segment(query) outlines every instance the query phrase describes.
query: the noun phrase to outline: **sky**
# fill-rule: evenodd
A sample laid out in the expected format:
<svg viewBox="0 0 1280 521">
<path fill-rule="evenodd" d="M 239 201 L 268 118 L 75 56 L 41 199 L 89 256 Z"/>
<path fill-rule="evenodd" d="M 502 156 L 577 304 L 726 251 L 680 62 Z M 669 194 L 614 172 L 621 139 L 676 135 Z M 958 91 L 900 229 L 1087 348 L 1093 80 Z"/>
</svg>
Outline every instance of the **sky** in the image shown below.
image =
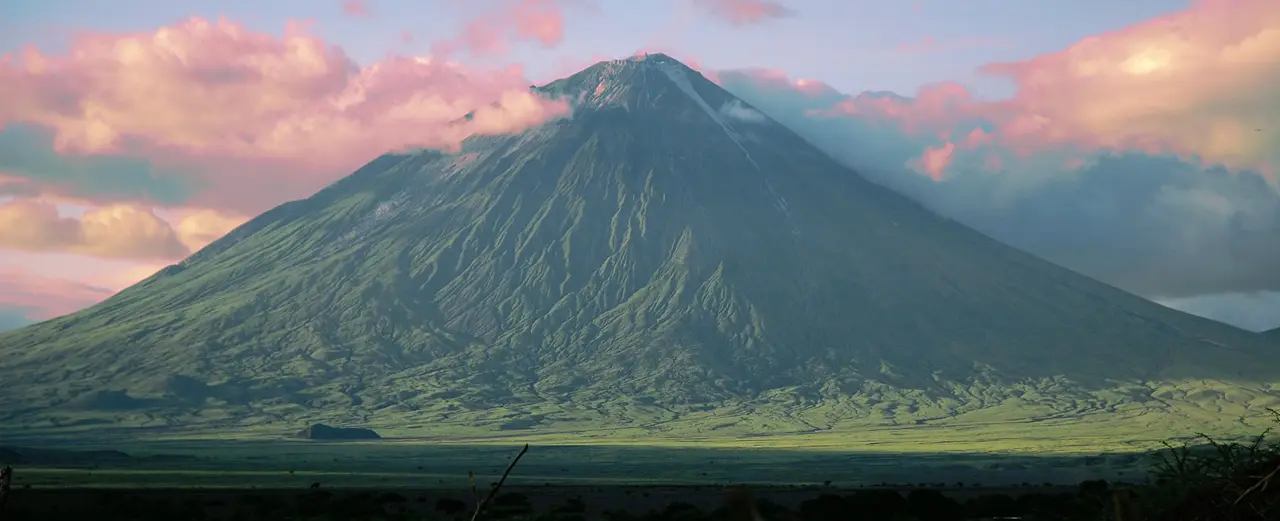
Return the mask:
<svg viewBox="0 0 1280 521">
<path fill-rule="evenodd" d="M 864 175 L 906 193 L 927 206 L 1005 242 L 1158 302 L 1254 330 L 1280 326 L 1280 95 L 1280 2 L 1269 0 L 905 0 L 894 2 L 863 0 L 222 0 L 0 0 L 0 329 L 58 316 L 93 304 L 197 250 L 255 215 L 286 201 L 305 197 L 384 152 L 418 146 L 447 147 L 474 133 L 515 132 L 573 112 L 568 101 L 537 98 L 526 86 L 566 76 L 597 61 L 647 52 L 670 53 Z M 497 101 L 465 126 L 447 123 Z"/>
</svg>

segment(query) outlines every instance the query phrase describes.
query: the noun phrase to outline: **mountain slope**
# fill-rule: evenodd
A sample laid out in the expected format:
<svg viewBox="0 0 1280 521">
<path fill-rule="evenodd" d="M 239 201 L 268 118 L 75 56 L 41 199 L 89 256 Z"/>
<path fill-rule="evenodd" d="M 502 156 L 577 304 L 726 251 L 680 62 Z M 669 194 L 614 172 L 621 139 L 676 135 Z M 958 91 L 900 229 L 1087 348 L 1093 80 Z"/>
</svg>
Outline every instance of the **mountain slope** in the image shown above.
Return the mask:
<svg viewBox="0 0 1280 521">
<path fill-rule="evenodd" d="M 433 151 L 383 156 L 307 200 L 287 203 L 258 217 L 193 256 L 86 311 L 0 335 L 0 411 L 9 411 L 5 424 L 66 426 L 84 417 L 136 425 L 208 429 L 357 419 L 372 426 L 479 429 L 533 428 L 551 431 L 631 427 L 673 433 L 671 425 L 733 433 L 836 430 L 856 425 L 1050 418 L 1098 413 L 1248 416 L 1280 402 L 1268 384 L 1280 381 L 1280 360 L 1256 335 L 1159 306 L 1007 247 L 862 179 L 682 64 L 660 54 L 603 63 L 541 89 L 576 101 L 575 115 L 517 135 L 473 138 L 456 155 Z"/>
</svg>

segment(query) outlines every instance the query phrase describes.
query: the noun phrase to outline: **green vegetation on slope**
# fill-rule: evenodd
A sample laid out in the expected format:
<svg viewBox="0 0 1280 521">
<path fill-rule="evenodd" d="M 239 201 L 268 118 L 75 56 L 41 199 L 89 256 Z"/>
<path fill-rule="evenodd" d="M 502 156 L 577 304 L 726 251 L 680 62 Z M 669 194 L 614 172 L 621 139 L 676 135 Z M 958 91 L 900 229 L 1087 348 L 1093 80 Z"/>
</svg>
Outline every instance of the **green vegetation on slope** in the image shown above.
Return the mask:
<svg viewBox="0 0 1280 521">
<path fill-rule="evenodd" d="M 573 437 L 733 437 L 762 434 L 838 434 L 873 426 L 979 426 L 1124 420 L 1130 428 L 1241 430 L 1266 407 L 1279 406 L 1280 355 L 1254 334 L 1164 308 L 994 242 L 847 171 L 777 123 L 732 121 L 715 110 L 737 99 L 692 71 L 663 58 L 602 63 L 546 89 L 582 99 L 574 116 L 517 135 L 473 139 L 457 155 L 434 152 L 384 156 L 306 200 L 287 203 L 260 216 L 186 260 L 86 311 L 0 335 L 0 419 L 11 432 L 103 435 L 124 427 L 158 433 L 241 430 L 286 433 L 311 423 L 352 424 L 427 437 L 444 433 L 473 437 L 505 431 Z"/>
</svg>

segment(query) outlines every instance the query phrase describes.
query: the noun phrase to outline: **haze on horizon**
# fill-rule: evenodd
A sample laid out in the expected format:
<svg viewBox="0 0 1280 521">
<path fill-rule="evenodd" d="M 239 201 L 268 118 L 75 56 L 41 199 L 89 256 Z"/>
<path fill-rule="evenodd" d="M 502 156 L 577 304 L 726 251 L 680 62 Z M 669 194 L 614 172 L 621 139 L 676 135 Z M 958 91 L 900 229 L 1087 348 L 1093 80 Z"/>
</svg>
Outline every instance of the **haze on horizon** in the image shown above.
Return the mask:
<svg viewBox="0 0 1280 521">
<path fill-rule="evenodd" d="M 1280 107 L 1272 90 L 1280 79 L 1280 3 L 1252 0 L 1018 3 L 1007 1 L 944 2 L 677 0 L 638 3 L 604 0 L 505 0 L 441 2 L 428 9 L 407 1 L 277 2 L 266 8 L 247 2 L 133 2 L 123 6 L 52 0 L 38 5 L 0 5 L 0 120 L 0 329 L 76 311 L 181 259 L 260 212 L 318 190 L 386 151 L 418 146 L 451 146 L 470 133 L 515 132 L 570 111 L 566 104 L 532 96 L 526 87 L 567 75 L 600 60 L 654 50 L 672 54 L 862 173 L 1002 241 L 1167 305 L 1257 331 L 1280 324 L 1280 199 L 1280 129 L 1273 129 Z M 484 111 L 461 129 L 448 123 L 497 99 L 505 109 Z"/>
</svg>

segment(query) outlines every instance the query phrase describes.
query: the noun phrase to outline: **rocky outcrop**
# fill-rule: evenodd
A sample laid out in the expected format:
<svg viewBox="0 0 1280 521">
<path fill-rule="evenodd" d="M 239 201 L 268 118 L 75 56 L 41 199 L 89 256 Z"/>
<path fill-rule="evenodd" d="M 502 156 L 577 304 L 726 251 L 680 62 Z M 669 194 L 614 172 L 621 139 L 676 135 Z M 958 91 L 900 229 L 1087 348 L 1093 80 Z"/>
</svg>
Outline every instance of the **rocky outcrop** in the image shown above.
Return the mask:
<svg viewBox="0 0 1280 521">
<path fill-rule="evenodd" d="M 381 436 L 373 430 L 364 428 L 354 428 L 334 427 L 323 424 L 314 424 L 296 433 L 296 437 L 305 439 L 318 440 L 362 440 L 381 439 Z"/>
</svg>

